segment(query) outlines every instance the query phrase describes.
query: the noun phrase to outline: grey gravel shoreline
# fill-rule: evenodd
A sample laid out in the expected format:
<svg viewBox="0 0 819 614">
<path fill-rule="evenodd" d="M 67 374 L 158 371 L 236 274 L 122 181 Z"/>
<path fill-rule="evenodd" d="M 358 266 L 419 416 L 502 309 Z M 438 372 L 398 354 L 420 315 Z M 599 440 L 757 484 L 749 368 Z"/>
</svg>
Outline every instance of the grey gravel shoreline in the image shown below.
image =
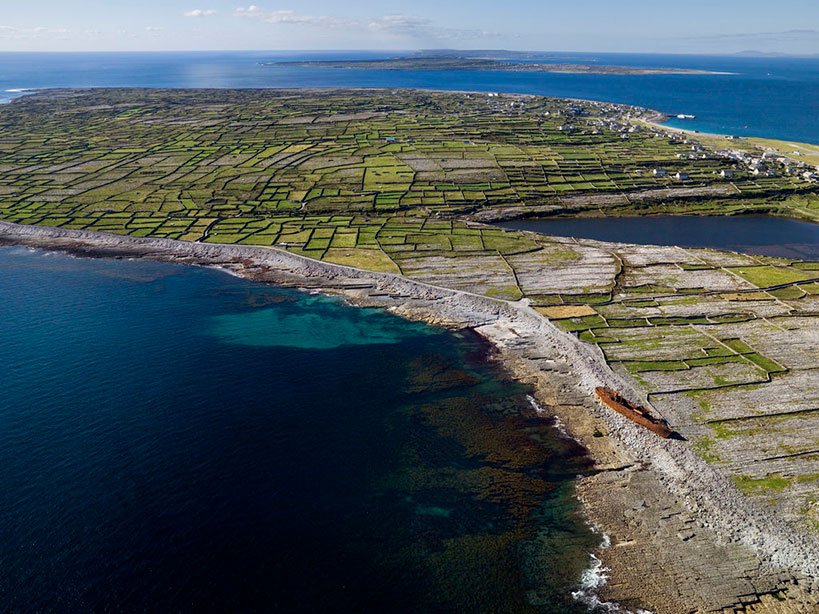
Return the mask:
<svg viewBox="0 0 819 614">
<path fill-rule="evenodd" d="M 243 277 L 344 296 L 352 305 L 381 307 L 410 319 L 459 328 L 472 328 L 497 347 L 515 375 L 524 380 L 563 375 L 563 392 L 581 399 L 595 422 L 605 426 L 611 444 L 631 463 L 652 473 L 665 492 L 657 496 L 672 496 L 681 502 L 700 528 L 707 529 L 721 544 L 736 545 L 752 550 L 772 576 L 787 579 L 814 603 L 819 591 L 819 538 L 784 522 L 773 513 L 761 508 L 740 493 L 729 478 L 717 468 L 700 459 L 685 441 L 663 440 L 592 401 L 596 386 L 610 386 L 644 402 L 646 394 L 633 382 L 609 369 L 599 349 L 563 332 L 529 306 L 526 301 L 510 302 L 417 282 L 394 274 L 370 272 L 350 267 L 319 262 L 275 248 L 181 242 L 168 239 L 135 238 L 87 231 L 25 226 L 0 222 L 0 244 L 19 244 L 92 256 L 142 258 L 226 268 Z M 589 448 L 595 458 L 591 433 L 578 432 L 561 412 L 561 405 L 538 397 L 538 402 L 548 407 L 568 425 L 570 433 Z M 596 458 L 602 471 L 606 470 L 604 459 Z M 605 505 L 599 497 L 594 504 Z"/>
</svg>

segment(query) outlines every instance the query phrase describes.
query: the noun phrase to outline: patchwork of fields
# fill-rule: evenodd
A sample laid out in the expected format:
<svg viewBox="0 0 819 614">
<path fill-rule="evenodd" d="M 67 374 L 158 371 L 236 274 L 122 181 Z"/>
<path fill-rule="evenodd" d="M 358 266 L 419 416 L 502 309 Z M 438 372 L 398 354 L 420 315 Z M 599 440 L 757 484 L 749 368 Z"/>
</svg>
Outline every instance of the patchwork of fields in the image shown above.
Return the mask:
<svg viewBox="0 0 819 614">
<path fill-rule="evenodd" d="M 819 522 L 819 378 L 819 264 L 707 251 L 604 244 L 546 237 L 492 227 L 475 221 L 515 213 L 592 209 L 619 213 L 775 211 L 807 218 L 819 218 L 817 188 L 794 177 L 754 177 L 709 151 L 692 156 L 692 144 L 641 124 L 646 111 L 614 105 L 530 97 L 408 91 L 98 90 L 50 92 L 27 97 L 0 109 L 0 219 L 16 223 L 205 242 L 279 247 L 320 260 L 403 274 L 412 279 L 509 300 L 526 299 L 561 327 L 600 347 L 611 365 L 640 381 L 655 406 L 712 462 L 721 463 L 746 492 L 780 506 L 790 516 Z"/>
<path fill-rule="evenodd" d="M 420 228 L 421 235 L 442 235 L 431 241 L 416 240 L 411 232 L 403 242 L 384 226 L 394 216 L 423 218 L 496 209 L 528 207 L 579 199 L 661 190 L 703 190 L 722 195 L 750 195 L 804 188 L 797 179 L 735 175 L 729 181 L 716 175 L 727 163 L 718 159 L 681 159 L 692 147 L 663 137 L 643 127 L 630 132 L 610 128 L 625 115 L 641 116 L 642 111 L 609 105 L 530 97 L 469 95 L 398 91 L 327 92 L 100 90 L 35 95 L 4 108 L 0 120 L 0 216 L 10 221 L 177 239 L 284 246 L 322 259 L 330 248 L 394 248 L 448 244 L 446 228 Z M 678 171 L 689 177 L 682 182 L 673 177 Z M 663 168 L 664 176 L 653 176 L 654 168 Z"/>
</svg>

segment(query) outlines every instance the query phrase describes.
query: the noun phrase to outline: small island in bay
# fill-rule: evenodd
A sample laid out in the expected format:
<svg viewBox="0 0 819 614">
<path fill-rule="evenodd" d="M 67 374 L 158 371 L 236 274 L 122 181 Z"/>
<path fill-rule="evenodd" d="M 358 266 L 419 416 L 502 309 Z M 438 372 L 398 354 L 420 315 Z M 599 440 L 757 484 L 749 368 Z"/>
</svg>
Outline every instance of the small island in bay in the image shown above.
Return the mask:
<svg viewBox="0 0 819 614">
<path fill-rule="evenodd" d="M 621 75 L 640 75 L 679 74 L 684 75 L 725 74 L 704 70 L 677 68 L 657 68 L 605 65 L 590 63 L 580 63 L 525 61 L 510 59 L 483 58 L 450 56 L 408 57 L 372 60 L 327 60 L 264 62 L 267 66 L 282 66 L 370 70 L 445 71 L 495 71 L 533 73 L 598 74 Z"/>
</svg>

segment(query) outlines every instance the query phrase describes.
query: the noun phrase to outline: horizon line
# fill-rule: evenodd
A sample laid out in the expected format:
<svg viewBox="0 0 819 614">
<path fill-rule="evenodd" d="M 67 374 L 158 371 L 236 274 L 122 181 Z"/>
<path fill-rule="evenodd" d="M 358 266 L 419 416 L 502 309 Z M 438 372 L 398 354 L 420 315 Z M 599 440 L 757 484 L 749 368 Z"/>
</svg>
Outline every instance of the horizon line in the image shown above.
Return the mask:
<svg viewBox="0 0 819 614">
<path fill-rule="evenodd" d="M 286 49 L 145 49 L 137 50 L 115 49 L 41 50 L 0 50 L 0 54 L 95 54 L 148 54 L 171 53 L 346 53 L 413 53 L 434 51 L 465 52 L 491 52 L 553 54 L 594 54 L 619 55 L 676 56 L 715 57 L 762 57 L 771 59 L 782 58 L 797 58 L 812 59 L 819 58 L 819 54 L 799 54 L 780 52 L 768 52 L 753 50 L 717 53 L 709 52 L 626 51 L 552 50 L 489 48 L 441 48 L 406 48 L 384 49 L 373 48 L 303 49 L 290 48 Z"/>
</svg>

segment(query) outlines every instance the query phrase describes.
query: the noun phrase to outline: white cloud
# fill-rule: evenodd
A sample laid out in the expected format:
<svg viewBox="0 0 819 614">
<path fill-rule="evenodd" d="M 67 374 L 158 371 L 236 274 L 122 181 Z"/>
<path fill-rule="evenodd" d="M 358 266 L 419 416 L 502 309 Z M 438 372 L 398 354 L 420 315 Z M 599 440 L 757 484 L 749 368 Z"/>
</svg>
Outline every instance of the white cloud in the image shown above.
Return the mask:
<svg viewBox="0 0 819 614">
<path fill-rule="evenodd" d="M 62 28 L 45 27 L 41 26 L 32 28 L 20 28 L 5 26 L 0 26 L 0 38 L 23 39 L 27 39 L 47 37 L 53 37 L 64 38 L 72 32 L 68 29 Z"/>
<path fill-rule="evenodd" d="M 396 15 L 389 15 L 370 21 L 368 27 L 372 32 L 381 33 L 397 37 L 416 39 L 435 40 L 461 40 L 495 38 L 501 34 L 481 30 L 449 28 L 436 26 L 430 19 L 419 17 L 398 14 Z"/>
<path fill-rule="evenodd" d="M 163 31 L 165 29 L 162 27 L 149 26 L 145 27 L 145 32 L 149 32 L 154 33 Z"/>
<path fill-rule="evenodd" d="M 426 40 L 460 40 L 493 38 L 500 35 L 496 33 L 476 30 L 439 27 L 431 20 L 427 18 L 400 14 L 388 15 L 366 21 L 360 21 L 325 15 L 309 15 L 290 10 L 265 10 L 255 4 L 235 9 L 234 16 L 249 18 L 273 24 L 285 24 L 304 25 L 327 28 L 345 27 L 349 30 L 359 30 L 363 34 L 369 33 L 383 37 Z"/>
<path fill-rule="evenodd" d="M 194 9 L 184 13 L 184 17 L 196 18 L 201 17 L 207 17 L 215 15 L 217 11 L 210 9 Z"/>
<path fill-rule="evenodd" d="M 371 21 L 368 25 L 369 30 L 411 35 L 424 31 L 432 27 L 432 23 L 430 19 L 403 15 L 388 15 Z"/>
<path fill-rule="evenodd" d="M 290 10 L 265 11 L 256 5 L 250 5 L 249 7 L 238 7 L 234 13 L 235 16 L 250 18 L 270 23 L 277 24 L 286 24 L 309 25 L 328 27 L 350 26 L 355 25 L 355 22 L 341 18 L 331 16 L 321 15 L 316 16 L 303 14 Z"/>
</svg>

